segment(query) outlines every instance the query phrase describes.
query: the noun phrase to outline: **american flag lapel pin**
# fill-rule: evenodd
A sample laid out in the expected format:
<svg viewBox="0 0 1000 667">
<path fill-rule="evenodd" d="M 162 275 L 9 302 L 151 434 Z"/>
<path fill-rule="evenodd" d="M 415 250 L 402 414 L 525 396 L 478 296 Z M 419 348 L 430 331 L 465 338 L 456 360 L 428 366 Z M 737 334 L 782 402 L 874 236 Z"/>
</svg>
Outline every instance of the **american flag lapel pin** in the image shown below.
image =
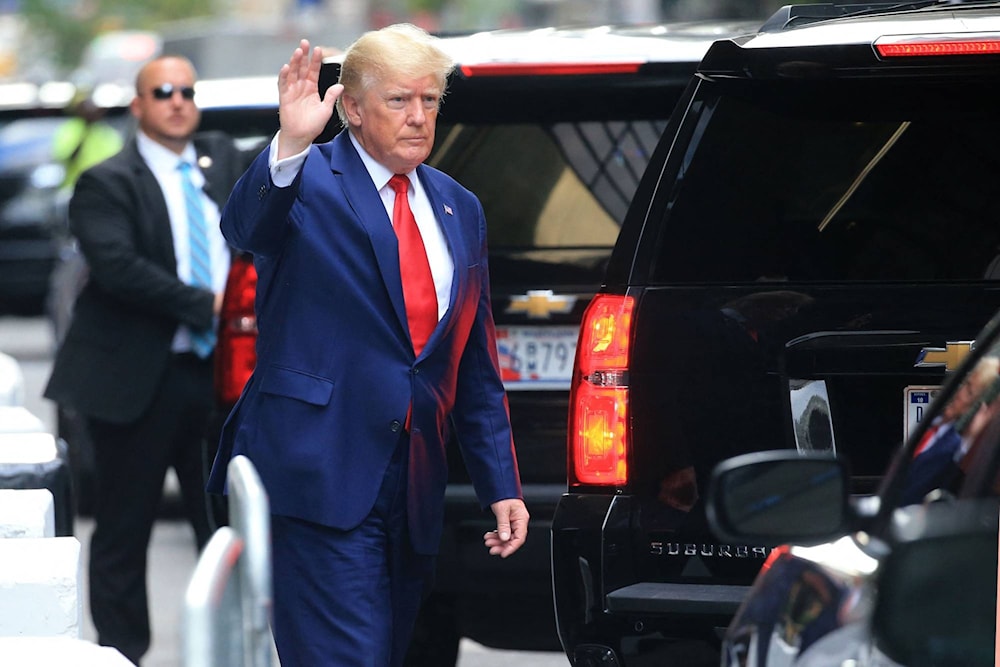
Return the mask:
<svg viewBox="0 0 1000 667">
<path fill-rule="evenodd" d="M 453 215 L 453 211 L 451 207 L 447 205 L 444 205 L 444 210 L 447 215 Z"/>
</svg>

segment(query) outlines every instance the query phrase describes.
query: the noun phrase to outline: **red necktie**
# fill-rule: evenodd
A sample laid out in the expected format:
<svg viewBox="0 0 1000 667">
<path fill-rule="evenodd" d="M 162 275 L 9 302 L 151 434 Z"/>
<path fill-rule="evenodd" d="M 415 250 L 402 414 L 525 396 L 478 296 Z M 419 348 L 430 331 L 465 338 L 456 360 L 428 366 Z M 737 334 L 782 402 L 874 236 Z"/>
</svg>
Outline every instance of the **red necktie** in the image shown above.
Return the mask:
<svg viewBox="0 0 1000 667">
<path fill-rule="evenodd" d="M 393 226 L 398 239 L 401 279 L 408 323 L 415 354 L 419 355 L 438 322 L 438 307 L 436 293 L 431 272 L 424 245 L 414 217 L 408 203 L 407 193 L 409 182 L 408 177 L 396 174 L 390 179 L 389 184 L 395 192 L 393 215 Z"/>
</svg>

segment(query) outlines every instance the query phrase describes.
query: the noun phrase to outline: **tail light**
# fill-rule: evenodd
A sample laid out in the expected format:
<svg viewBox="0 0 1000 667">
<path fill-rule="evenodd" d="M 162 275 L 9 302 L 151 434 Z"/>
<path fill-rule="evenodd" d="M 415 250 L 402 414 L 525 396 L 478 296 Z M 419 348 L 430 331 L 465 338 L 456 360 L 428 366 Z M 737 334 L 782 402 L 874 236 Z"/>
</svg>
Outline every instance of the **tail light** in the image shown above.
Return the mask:
<svg viewBox="0 0 1000 667">
<path fill-rule="evenodd" d="M 628 368 L 634 298 L 626 296 L 602 294 L 594 298 L 585 312 L 578 344 L 570 397 L 568 463 L 570 485 L 582 484 L 622 486 L 628 482 L 627 444 L 628 436 Z"/>
<path fill-rule="evenodd" d="M 631 74 L 638 72 L 642 63 L 635 61 L 609 62 L 594 62 L 577 63 L 535 63 L 531 62 L 505 63 L 486 62 L 474 65 L 463 65 L 459 68 L 466 77 L 493 76 L 551 76 L 570 75 L 575 76 L 586 75 Z"/>
<path fill-rule="evenodd" d="M 877 52 L 882 58 L 893 57 L 956 56 L 983 55 L 995 55 L 1000 53 L 1000 36 L 993 34 L 983 34 L 979 35 L 911 35 L 885 36 L 876 40 L 874 45 Z"/>
<path fill-rule="evenodd" d="M 257 281 L 257 274 L 250 256 L 238 256 L 232 263 L 229 273 L 220 316 L 218 337 L 215 355 L 215 385 L 218 404 L 225 407 L 232 406 L 238 399 L 256 364 L 256 348 L 257 330 L 254 304 Z"/>
</svg>

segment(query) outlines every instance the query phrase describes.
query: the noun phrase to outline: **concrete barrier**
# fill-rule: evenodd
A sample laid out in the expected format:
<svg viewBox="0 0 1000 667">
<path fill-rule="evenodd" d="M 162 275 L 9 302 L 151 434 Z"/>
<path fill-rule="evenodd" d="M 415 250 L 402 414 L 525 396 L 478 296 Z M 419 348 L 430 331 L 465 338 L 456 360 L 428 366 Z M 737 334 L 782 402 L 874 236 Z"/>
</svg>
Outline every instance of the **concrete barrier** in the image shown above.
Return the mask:
<svg viewBox="0 0 1000 667">
<path fill-rule="evenodd" d="M 0 351 L 0 406 L 22 406 L 25 401 L 25 383 L 23 373 L 17 359 Z"/>
<path fill-rule="evenodd" d="M 82 604 L 80 596 L 81 566 L 81 545 L 75 537 L 46 537 L 0 540 L 0 615 L 0 637 L 58 636 L 79 639 L 82 631 Z M 7 664 L 5 656 L 2 661 Z"/>
<path fill-rule="evenodd" d="M 54 505 L 55 536 L 73 536 L 74 511 L 70 472 L 65 443 L 51 434 L 42 432 L 6 433 L 0 431 L 0 489 L 47 489 L 52 493 Z"/>
<path fill-rule="evenodd" d="M 42 538 L 55 536 L 54 517 L 54 502 L 52 493 L 47 489 L 0 489 L 0 538 Z"/>
<path fill-rule="evenodd" d="M 13 638 L 0 638 L 0 654 L 3 664 L 12 667 L 133 667 L 135 666 L 116 649 L 108 647 L 103 647 L 84 640 L 61 637 L 17 637 Z"/>
<path fill-rule="evenodd" d="M 0 432 L 22 433 L 35 432 L 45 432 L 46 428 L 44 422 L 27 408 L 19 405 L 12 406 L 8 405 L 0 405 Z"/>
</svg>

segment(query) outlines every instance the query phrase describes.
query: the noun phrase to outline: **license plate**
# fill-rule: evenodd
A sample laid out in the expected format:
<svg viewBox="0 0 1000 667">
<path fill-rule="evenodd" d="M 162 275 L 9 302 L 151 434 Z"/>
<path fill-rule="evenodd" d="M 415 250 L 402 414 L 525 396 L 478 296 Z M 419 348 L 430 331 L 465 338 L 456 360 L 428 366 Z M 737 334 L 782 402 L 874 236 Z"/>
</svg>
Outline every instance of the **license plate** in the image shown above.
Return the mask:
<svg viewBox="0 0 1000 667">
<path fill-rule="evenodd" d="M 911 385 L 904 388 L 903 433 L 903 439 L 907 439 L 923 419 L 929 405 L 940 388 L 940 385 Z"/>
<path fill-rule="evenodd" d="M 497 326 L 497 340 L 501 374 L 506 388 L 516 390 L 569 389 L 579 328 L 575 326 Z"/>
</svg>

